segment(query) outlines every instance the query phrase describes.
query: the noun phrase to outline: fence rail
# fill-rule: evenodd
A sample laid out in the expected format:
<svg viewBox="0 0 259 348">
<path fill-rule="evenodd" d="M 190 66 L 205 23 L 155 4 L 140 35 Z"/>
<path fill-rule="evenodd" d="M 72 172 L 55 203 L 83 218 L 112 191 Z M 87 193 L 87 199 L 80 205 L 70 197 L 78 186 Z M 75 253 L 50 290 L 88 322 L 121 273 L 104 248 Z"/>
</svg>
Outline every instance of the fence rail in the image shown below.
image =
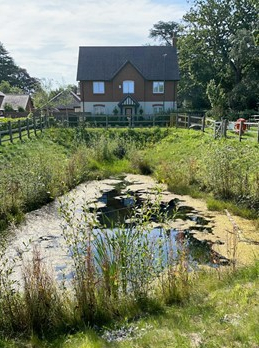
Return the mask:
<svg viewBox="0 0 259 348">
<path fill-rule="evenodd" d="M 191 129 L 197 129 L 204 132 L 206 124 L 205 116 L 201 114 L 187 113 L 178 113 L 151 115 L 134 115 L 130 116 L 122 115 L 90 115 L 86 113 L 62 113 L 53 113 L 51 117 L 43 116 L 36 116 L 22 120 L 14 120 L 6 122 L 0 122 L 0 145 L 8 141 L 12 143 L 17 139 L 30 138 L 32 134 L 37 135 L 37 132 L 42 132 L 44 128 L 54 125 L 65 127 L 79 127 L 77 126 L 106 128 L 115 127 L 115 128 L 124 127 L 136 128 L 139 127 L 154 127 L 158 126 L 163 127 L 179 127 Z M 225 119 L 218 122 L 214 122 L 214 138 L 224 137 L 226 138 L 231 134 L 236 133 L 239 137 L 239 141 L 248 137 L 248 133 L 252 135 L 259 143 L 259 121 L 241 121 L 238 127 L 236 126 L 237 122 L 229 122 Z M 256 137 L 251 133 L 256 133 Z"/>
<path fill-rule="evenodd" d="M 53 113 L 53 118 L 55 123 L 58 123 L 64 126 L 76 127 L 77 126 L 82 125 L 86 127 L 98 127 L 102 128 L 115 127 L 132 127 L 130 128 L 139 127 L 155 127 L 153 126 L 169 127 L 171 122 L 170 115 L 165 114 L 163 115 L 133 115 L 129 116 L 123 115 L 91 115 L 84 113 L 77 112 L 75 113 Z"/>
<path fill-rule="evenodd" d="M 255 139 L 259 144 L 259 121 L 252 121 L 254 122 L 239 120 L 241 121 L 229 122 L 228 120 L 224 119 L 220 121 L 216 121 L 214 124 L 214 138 L 226 138 L 231 134 L 232 136 L 234 132 L 239 138 L 240 143 L 243 139 L 247 139 L 249 135 L 255 135 Z"/>
<path fill-rule="evenodd" d="M 204 133 L 205 127 L 205 117 L 203 114 L 183 113 L 174 113 L 176 114 L 171 114 L 171 125 L 177 127 L 202 130 Z"/>
<path fill-rule="evenodd" d="M 47 117 L 37 116 L 39 117 L 27 118 L 24 120 L 17 120 L 5 122 L 4 123 L 0 121 L 0 146 L 4 142 L 10 141 L 12 144 L 15 139 L 19 139 L 21 140 L 26 137 L 30 139 L 32 132 L 36 136 L 38 131 L 42 132 L 43 129 L 47 127 L 49 122 L 48 121 Z"/>
</svg>

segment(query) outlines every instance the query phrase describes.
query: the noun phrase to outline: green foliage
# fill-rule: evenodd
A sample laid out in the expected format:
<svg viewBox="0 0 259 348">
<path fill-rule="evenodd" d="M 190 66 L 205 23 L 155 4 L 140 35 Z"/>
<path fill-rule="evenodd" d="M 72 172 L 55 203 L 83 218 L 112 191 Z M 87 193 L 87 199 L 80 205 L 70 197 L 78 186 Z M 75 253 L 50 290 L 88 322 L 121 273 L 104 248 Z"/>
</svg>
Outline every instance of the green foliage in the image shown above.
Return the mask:
<svg viewBox="0 0 259 348">
<path fill-rule="evenodd" d="M 226 105 L 227 99 L 223 89 L 221 88 L 220 84 L 216 86 L 215 80 L 210 80 L 210 81 L 207 85 L 207 87 L 206 92 L 212 108 L 211 113 L 215 115 L 216 119 L 220 119 L 224 116 L 226 108 Z"/>
<path fill-rule="evenodd" d="M 258 28 L 256 27 L 258 10 L 254 2 L 250 0 L 243 2 L 236 0 L 195 0 L 190 9 L 184 16 L 185 27 L 181 28 L 177 23 L 159 21 L 150 31 L 150 36 L 168 45 L 172 45 L 171 38 L 173 32 L 179 32 L 178 47 L 179 64 L 181 75 L 178 92 L 179 97 L 178 101 L 179 105 L 190 104 L 194 108 L 207 108 L 209 104 L 206 95 L 207 84 L 214 79 L 216 86 L 220 85 L 223 93 L 227 99 L 227 106 L 237 110 L 255 108 L 259 93 L 257 81 L 258 81 L 258 45 L 256 44 L 258 35 Z"/>
<path fill-rule="evenodd" d="M 15 86 L 11 86 L 11 84 L 7 81 L 2 80 L 0 84 L 0 91 L 5 94 L 23 94 L 22 88 L 21 90 L 20 88 Z"/>
<path fill-rule="evenodd" d="M 75 275 L 74 280 L 74 290 L 76 298 L 78 311 L 78 320 L 92 324 L 99 324 L 121 316 L 126 312 L 128 317 L 141 313 L 142 309 L 148 310 L 149 304 L 155 299 L 168 303 L 172 302 L 183 301 L 189 296 L 187 249 L 183 242 L 179 241 L 179 250 L 177 258 L 173 250 L 173 243 L 170 236 L 165 232 L 167 220 L 166 214 L 160 213 L 160 199 L 159 192 L 154 191 L 155 199 L 149 199 L 140 207 L 133 209 L 130 218 L 130 224 L 126 226 L 121 224 L 111 230 L 99 223 L 95 212 L 90 214 L 90 201 L 82 206 L 80 217 L 74 213 L 78 210 L 73 200 L 61 200 L 61 213 L 64 220 L 63 232 L 68 248 L 72 255 Z M 159 238 L 150 238 L 149 234 L 153 228 L 150 224 L 155 215 L 164 227 Z"/>
<path fill-rule="evenodd" d="M 30 76 L 26 70 L 16 65 L 13 59 L 6 50 L 0 41 L 0 80 L 1 86 L 3 86 L 5 91 L 7 87 L 7 92 L 1 91 L 5 93 L 16 92 L 20 93 L 21 90 L 27 93 L 33 92 L 38 84 L 38 80 Z M 10 85 L 10 90 L 9 88 Z"/>
<path fill-rule="evenodd" d="M 175 37 L 181 30 L 181 26 L 177 23 L 172 21 L 168 22 L 159 21 L 158 23 L 154 24 L 152 29 L 150 29 L 150 32 L 149 37 L 155 40 L 159 41 L 163 44 L 171 46 L 173 43 L 172 41 L 174 36 Z"/>
<path fill-rule="evenodd" d="M 6 112 L 10 111 L 14 111 L 14 110 L 11 104 L 5 103 L 4 105 L 4 109 Z"/>
<path fill-rule="evenodd" d="M 258 162 L 254 160 L 252 154 L 256 154 L 257 150 L 249 146 L 242 146 L 221 142 L 223 143 L 212 144 L 210 145 L 208 155 L 204 159 L 206 180 L 204 180 L 206 187 L 213 192 L 215 196 L 225 199 L 234 199 L 237 203 L 249 205 L 251 208 L 258 209 L 259 189 L 259 179 L 257 171 L 258 166 Z"/>
</svg>

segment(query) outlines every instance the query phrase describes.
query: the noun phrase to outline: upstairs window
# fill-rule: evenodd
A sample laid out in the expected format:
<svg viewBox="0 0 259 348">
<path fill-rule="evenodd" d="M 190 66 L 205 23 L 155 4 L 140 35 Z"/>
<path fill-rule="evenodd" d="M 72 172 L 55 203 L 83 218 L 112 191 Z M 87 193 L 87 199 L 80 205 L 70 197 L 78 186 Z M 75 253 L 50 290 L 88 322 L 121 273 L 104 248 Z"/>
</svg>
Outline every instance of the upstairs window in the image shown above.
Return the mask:
<svg viewBox="0 0 259 348">
<path fill-rule="evenodd" d="M 93 93 L 96 94 L 104 94 L 105 92 L 104 83 L 103 81 L 99 81 L 97 82 L 93 82 Z"/>
<path fill-rule="evenodd" d="M 134 92 L 134 81 L 129 80 L 125 80 L 124 82 L 123 80 L 123 93 L 126 94 L 133 94 Z"/>
<path fill-rule="evenodd" d="M 162 81 L 154 81 L 153 84 L 153 93 L 157 94 L 162 93 L 164 93 L 164 82 Z"/>
</svg>

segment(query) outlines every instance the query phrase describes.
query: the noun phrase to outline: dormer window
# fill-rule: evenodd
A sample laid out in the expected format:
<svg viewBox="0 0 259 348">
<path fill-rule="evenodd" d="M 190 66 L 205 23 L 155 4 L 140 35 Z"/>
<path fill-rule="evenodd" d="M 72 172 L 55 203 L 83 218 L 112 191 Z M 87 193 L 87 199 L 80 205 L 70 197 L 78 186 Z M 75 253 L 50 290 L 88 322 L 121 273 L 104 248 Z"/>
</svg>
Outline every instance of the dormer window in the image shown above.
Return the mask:
<svg viewBox="0 0 259 348">
<path fill-rule="evenodd" d="M 104 94 L 105 92 L 104 83 L 103 81 L 99 81 L 97 82 L 93 82 L 93 93 L 96 94 Z"/>
<path fill-rule="evenodd" d="M 160 94 L 164 93 L 164 82 L 162 81 L 154 81 L 153 84 L 153 93 L 156 94 Z"/>
<path fill-rule="evenodd" d="M 124 82 L 123 80 L 123 93 L 126 94 L 133 94 L 134 92 L 134 81 L 129 80 L 125 80 Z"/>
</svg>

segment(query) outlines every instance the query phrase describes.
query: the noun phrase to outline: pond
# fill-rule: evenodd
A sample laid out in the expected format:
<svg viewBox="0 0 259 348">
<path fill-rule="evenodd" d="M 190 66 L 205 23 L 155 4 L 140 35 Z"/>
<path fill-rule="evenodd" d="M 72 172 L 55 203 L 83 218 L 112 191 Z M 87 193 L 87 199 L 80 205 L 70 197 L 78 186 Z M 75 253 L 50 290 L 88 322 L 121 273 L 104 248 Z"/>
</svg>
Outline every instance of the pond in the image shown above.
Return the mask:
<svg viewBox="0 0 259 348">
<path fill-rule="evenodd" d="M 73 261 L 70 255 L 61 227 L 64 222 L 59 214 L 60 202 L 67 201 L 69 207 L 74 206 L 76 211 L 75 218 L 79 218 L 85 204 L 89 205 L 89 215 L 96 211 L 99 223 L 96 228 L 108 233 L 114 233 L 122 223 L 126 230 L 133 231 L 136 227 L 136 217 L 141 218 L 141 210 L 144 205 L 155 200 L 157 195 L 159 196 L 159 206 L 155 214 L 151 214 L 147 233 L 149 239 L 153 241 L 163 238 L 165 248 L 168 241 L 173 245 L 173 250 L 176 256 L 183 245 L 187 248 L 189 261 L 196 267 L 203 264 L 215 267 L 219 264 L 227 264 L 229 260 L 212 250 L 212 242 L 209 241 L 213 226 L 208 215 L 204 216 L 201 212 L 188 205 L 177 196 L 177 197 L 160 186 L 158 194 L 153 194 L 158 185 L 149 177 L 129 175 L 125 178 L 120 178 L 90 182 L 79 186 L 67 195 L 37 210 L 27 214 L 25 222 L 18 227 L 10 231 L 5 255 L 12 267 L 14 279 L 19 281 L 22 276 L 22 268 L 24 263 L 31 262 L 34 245 L 40 250 L 42 261 L 51 266 L 55 271 L 56 279 L 71 278 L 73 274 Z M 204 240 L 195 239 L 196 233 L 204 234 Z M 168 220 L 165 228 L 164 220 Z"/>
<path fill-rule="evenodd" d="M 212 243 L 207 240 L 199 240 L 195 238 L 194 230 L 207 233 L 212 233 L 212 228 L 210 225 L 210 220 L 200 215 L 191 207 L 182 205 L 178 206 L 179 198 L 173 198 L 164 202 L 161 194 L 159 206 L 158 216 L 151 216 L 151 221 L 155 228 L 149 228 L 148 234 L 150 239 L 153 240 L 164 238 L 168 239 L 173 246 L 174 254 L 177 255 L 178 251 L 182 248 L 183 242 L 188 251 L 189 262 L 196 266 L 204 264 L 214 267 L 229 264 L 229 261 L 224 257 L 213 251 L 211 247 Z M 124 180 L 114 186 L 112 190 L 105 192 L 98 198 L 98 202 L 104 203 L 104 206 L 99 207 L 97 210 L 98 219 L 101 225 L 111 231 L 124 224 L 126 228 L 131 229 L 134 224 L 134 218 L 132 222 L 132 211 L 141 211 L 141 207 L 147 199 L 146 192 L 141 189 L 132 191 L 130 189 L 130 183 Z M 191 222 L 190 227 L 182 230 L 170 226 L 173 222 L 175 218 Z M 158 223 L 160 219 L 169 221 L 169 227 L 165 229 L 166 228 Z"/>
</svg>

